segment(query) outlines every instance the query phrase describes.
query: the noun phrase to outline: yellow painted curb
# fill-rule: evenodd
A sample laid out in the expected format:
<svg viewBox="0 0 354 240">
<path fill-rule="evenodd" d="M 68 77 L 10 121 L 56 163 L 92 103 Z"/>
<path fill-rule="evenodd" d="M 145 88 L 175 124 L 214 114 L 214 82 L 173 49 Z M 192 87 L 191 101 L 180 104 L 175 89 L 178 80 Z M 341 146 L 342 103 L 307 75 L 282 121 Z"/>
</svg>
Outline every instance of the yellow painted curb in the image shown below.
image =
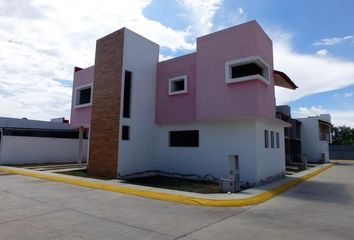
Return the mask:
<svg viewBox="0 0 354 240">
<path fill-rule="evenodd" d="M 178 203 L 203 206 L 226 207 L 235 207 L 259 204 L 264 202 L 289 189 L 321 173 L 332 167 L 335 164 L 331 163 L 303 176 L 290 181 L 272 189 L 251 197 L 239 199 L 212 199 L 193 197 L 167 193 L 163 193 L 126 187 L 98 181 L 92 181 L 77 177 L 65 176 L 57 174 L 49 174 L 24 169 L 9 167 L 0 167 L 0 171 L 12 174 L 22 175 L 32 177 L 75 185 L 91 188 L 121 193 L 153 199 Z"/>
<path fill-rule="evenodd" d="M 344 164 L 354 164 L 354 160 L 331 160 L 332 163 L 336 163 L 337 165 L 337 163 Z"/>
</svg>

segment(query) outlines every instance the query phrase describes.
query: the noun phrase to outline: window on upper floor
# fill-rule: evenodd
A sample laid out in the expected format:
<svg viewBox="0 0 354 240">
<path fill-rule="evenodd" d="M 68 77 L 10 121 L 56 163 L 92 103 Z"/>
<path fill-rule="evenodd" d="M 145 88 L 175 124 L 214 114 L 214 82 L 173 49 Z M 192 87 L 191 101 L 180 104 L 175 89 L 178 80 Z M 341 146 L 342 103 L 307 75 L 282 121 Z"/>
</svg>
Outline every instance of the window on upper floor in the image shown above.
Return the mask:
<svg viewBox="0 0 354 240">
<path fill-rule="evenodd" d="M 269 84 L 270 74 L 269 67 L 261 57 L 257 56 L 253 56 L 245 58 L 232 60 L 225 63 L 225 79 L 226 83 L 231 83 L 252 80 L 260 80 L 265 83 Z"/>
<path fill-rule="evenodd" d="M 132 72 L 128 71 L 125 71 L 124 78 L 124 83 L 123 102 L 123 117 L 126 118 L 130 118 L 131 108 L 131 100 L 132 76 Z"/>
<path fill-rule="evenodd" d="M 91 106 L 92 100 L 92 84 L 88 84 L 88 85 L 81 86 L 76 88 L 75 91 L 75 107 L 82 107 Z"/>
<path fill-rule="evenodd" d="M 187 93 L 187 76 L 185 75 L 183 76 L 176 77 L 169 79 L 168 89 L 168 93 L 169 95 L 173 95 Z"/>
</svg>

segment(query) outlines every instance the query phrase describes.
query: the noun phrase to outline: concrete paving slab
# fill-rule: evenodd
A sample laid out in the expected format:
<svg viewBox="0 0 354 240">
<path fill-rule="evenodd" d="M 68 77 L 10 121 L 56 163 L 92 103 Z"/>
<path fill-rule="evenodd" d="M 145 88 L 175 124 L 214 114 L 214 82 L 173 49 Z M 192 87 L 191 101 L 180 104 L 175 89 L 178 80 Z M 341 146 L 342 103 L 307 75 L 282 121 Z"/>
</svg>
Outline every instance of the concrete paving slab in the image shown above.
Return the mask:
<svg viewBox="0 0 354 240">
<path fill-rule="evenodd" d="M 46 204 L 38 204 L 38 202 L 27 198 L 20 197 L 10 193 L 0 191 L 0 223 L 10 222 L 16 220 L 26 218 L 56 211 L 60 209 L 60 208 Z"/>
<path fill-rule="evenodd" d="M 252 207 L 251 209 L 233 217 L 200 231 L 193 233 L 189 236 L 195 239 L 231 239 L 237 232 L 237 239 L 349 239 L 353 239 L 354 233 L 353 223 L 354 215 L 354 177 L 349 177 L 354 171 L 354 167 L 350 169 L 338 166 L 330 170 L 307 182 L 302 184 L 287 192 L 273 199 L 266 203 Z"/>
<path fill-rule="evenodd" d="M 136 226 L 158 232 L 175 236 L 179 236 L 219 221 L 244 211 L 244 208 L 224 208 L 202 207 L 185 206 L 180 204 L 173 204 L 162 201 L 152 201 L 148 199 L 123 195 L 118 195 L 114 193 L 96 190 L 78 196 L 77 202 L 81 200 L 81 204 L 75 204 L 74 210 L 77 211 L 99 217 Z M 66 203 L 65 206 L 70 206 L 70 203 Z M 129 201 L 129 205 L 125 204 Z"/>
<path fill-rule="evenodd" d="M 0 224 L 1 238 L 9 240 L 12 239 L 20 240 L 65 239 L 69 240 L 84 239 L 90 240 L 105 239 L 122 239 L 129 240 L 144 239 L 148 240 L 157 239 L 173 239 L 173 237 L 141 229 L 135 227 L 108 221 L 107 220 L 85 215 L 71 211 L 63 210 L 62 211 L 45 214 L 39 216 L 23 219 L 15 222 Z"/>
<path fill-rule="evenodd" d="M 317 176 L 262 204 L 241 208 L 205 207 L 186 205 L 131 196 L 124 194 L 92 189 L 39 179 L 15 175 L 0 175 L 0 239 L 36 239 L 157 239 L 199 240 L 204 239 L 310 239 L 353 239 L 354 233 L 353 223 L 354 215 L 354 165 L 337 165 Z"/>
</svg>

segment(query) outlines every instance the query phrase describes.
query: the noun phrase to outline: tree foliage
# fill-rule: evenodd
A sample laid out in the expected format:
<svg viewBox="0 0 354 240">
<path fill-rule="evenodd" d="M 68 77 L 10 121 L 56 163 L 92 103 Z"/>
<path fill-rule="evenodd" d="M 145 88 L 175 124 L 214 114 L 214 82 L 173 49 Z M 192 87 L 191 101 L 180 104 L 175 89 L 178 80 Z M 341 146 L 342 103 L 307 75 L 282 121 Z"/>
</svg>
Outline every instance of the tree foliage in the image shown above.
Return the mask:
<svg viewBox="0 0 354 240">
<path fill-rule="evenodd" d="M 337 126 L 339 127 L 334 127 L 332 128 L 333 136 L 333 144 L 336 145 L 354 145 L 354 128 L 351 128 L 347 126 Z"/>
</svg>

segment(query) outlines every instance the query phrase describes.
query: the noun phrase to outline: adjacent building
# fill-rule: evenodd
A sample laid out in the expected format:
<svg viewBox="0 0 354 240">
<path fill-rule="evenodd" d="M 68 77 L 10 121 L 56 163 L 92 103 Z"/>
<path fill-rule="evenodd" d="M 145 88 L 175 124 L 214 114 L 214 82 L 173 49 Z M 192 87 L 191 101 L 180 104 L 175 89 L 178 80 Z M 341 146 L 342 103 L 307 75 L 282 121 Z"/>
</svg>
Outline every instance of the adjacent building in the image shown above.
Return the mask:
<svg viewBox="0 0 354 240">
<path fill-rule="evenodd" d="M 305 118 L 301 118 L 295 119 L 301 122 L 301 134 L 302 138 L 301 145 L 302 153 L 307 156 L 307 160 L 310 162 L 315 162 L 320 163 L 329 162 L 329 143 L 332 143 L 331 124 L 331 116 L 328 114 L 321 114 L 317 116 L 312 116 Z"/>
<path fill-rule="evenodd" d="M 75 68 L 74 75 L 71 121 L 72 125 L 89 127 L 89 158 L 88 171 L 90 175 L 117 178 L 126 178 L 160 173 L 195 178 L 224 178 L 229 176 L 231 172 L 238 170 L 242 183 L 251 185 L 285 175 L 285 158 L 284 127 L 290 127 L 289 123 L 276 118 L 274 85 L 293 89 L 297 86 L 282 72 L 273 70 L 273 49 L 271 40 L 256 21 L 252 21 L 197 38 L 196 51 L 190 54 L 159 62 L 159 45 L 125 28 L 119 30 L 97 40 L 95 65 L 85 69 Z M 230 159 L 239 159 L 237 163 L 230 163 Z"/>
<path fill-rule="evenodd" d="M 69 163 L 78 161 L 79 153 L 79 129 L 69 124 L 63 119 L 54 119 L 51 121 L 42 121 L 23 119 L 0 117 L 0 164 L 6 164 L 10 165 L 15 164 L 29 164 L 52 163 Z M 83 136 L 82 149 L 84 154 L 82 154 L 82 161 L 87 161 L 87 136 Z"/>
</svg>

